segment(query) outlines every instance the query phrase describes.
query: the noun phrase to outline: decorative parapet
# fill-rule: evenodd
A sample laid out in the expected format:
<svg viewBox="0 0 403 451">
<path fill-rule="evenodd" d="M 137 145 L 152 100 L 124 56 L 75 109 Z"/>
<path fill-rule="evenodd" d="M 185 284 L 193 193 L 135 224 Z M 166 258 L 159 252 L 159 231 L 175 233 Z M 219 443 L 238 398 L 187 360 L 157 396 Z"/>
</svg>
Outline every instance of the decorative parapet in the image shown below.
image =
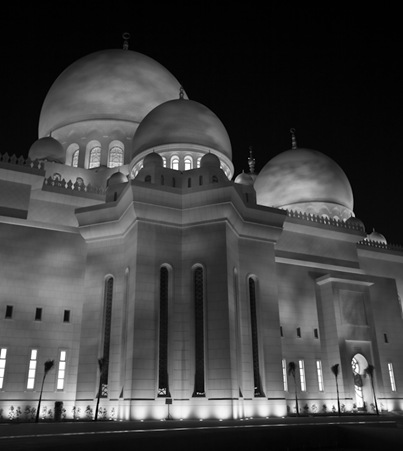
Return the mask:
<svg viewBox="0 0 403 451">
<path fill-rule="evenodd" d="M 365 233 L 365 228 L 357 221 L 349 221 L 337 220 L 332 218 L 316 215 L 309 213 L 299 212 L 301 211 L 286 210 L 288 216 L 290 217 L 312 222 L 344 229 L 357 231 Z"/>
<path fill-rule="evenodd" d="M 366 239 L 363 239 L 357 243 L 358 246 L 362 248 L 370 247 L 385 250 L 390 250 L 394 251 L 403 252 L 403 246 L 401 245 L 388 243 L 384 243 L 379 241 L 375 241 Z"/>
<path fill-rule="evenodd" d="M 48 191 L 57 192 L 62 194 L 77 195 L 81 195 L 85 197 L 89 197 L 98 199 L 102 199 L 105 197 L 106 191 L 104 188 L 99 187 L 88 184 L 86 185 L 83 180 L 79 178 L 74 182 L 71 180 L 67 181 L 64 179 L 58 179 L 51 176 L 44 179 L 43 186 L 43 190 Z"/>
<path fill-rule="evenodd" d="M 18 157 L 14 154 L 10 156 L 7 152 L 3 154 L 0 153 L 0 167 L 8 169 L 26 172 L 27 171 L 37 173 L 44 171 L 44 163 L 38 160 L 32 160 L 28 157 L 26 158 L 22 156 Z"/>
</svg>

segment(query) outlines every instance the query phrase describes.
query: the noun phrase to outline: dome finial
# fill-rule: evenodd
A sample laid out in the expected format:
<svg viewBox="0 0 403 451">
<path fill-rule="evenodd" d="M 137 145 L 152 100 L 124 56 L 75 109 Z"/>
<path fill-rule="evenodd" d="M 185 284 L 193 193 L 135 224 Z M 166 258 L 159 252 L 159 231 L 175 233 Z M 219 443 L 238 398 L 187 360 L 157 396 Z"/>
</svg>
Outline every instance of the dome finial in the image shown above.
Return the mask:
<svg viewBox="0 0 403 451">
<path fill-rule="evenodd" d="M 180 86 L 179 94 L 179 98 L 181 99 L 184 99 L 184 90 L 182 86 Z"/>
<path fill-rule="evenodd" d="M 297 143 L 295 133 L 296 132 L 295 128 L 291 128 L 290 131 L 292 139 L 292 149 L 295 150 L 297 149 Z"/>
<path fill-rule="evenodd" d="M 249 151 L 248 164 L 250 169 L 250 173 L 253 174 L 255 169 L 255 158 L 253 157 L 252 146 L 249 146 Z"/>
<path fill-rule="evenodd" d="M 129 46 L 128 44 L 128 40 L 129 40 L 131 36 L 130 37 L 130 33 L 126 32 L 122 34 L 122 38 L 124 39 L 123 46 L 123 50 L 128 50 Z"/>
</svg>

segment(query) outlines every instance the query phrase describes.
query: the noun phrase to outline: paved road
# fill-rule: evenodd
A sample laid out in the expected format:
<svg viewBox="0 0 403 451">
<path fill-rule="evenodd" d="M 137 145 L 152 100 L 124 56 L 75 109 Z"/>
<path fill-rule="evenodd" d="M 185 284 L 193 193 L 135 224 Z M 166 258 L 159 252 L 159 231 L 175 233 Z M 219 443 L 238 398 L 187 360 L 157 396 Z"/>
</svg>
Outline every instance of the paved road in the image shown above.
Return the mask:
<svg viewBox="0 0 403 451">
<path fill-rule="evenodd" d="M 157 451 L 162 450 L 211 451 L 229 449 L 233 451 L 249 449 L 254 451 L 265 450 L 291 451 L 296 450 L 329 450 L 333 449 L 349 451 L 357 450 L 386 449 L 393 451 L 403 451 L 403 418 L 385 416 L 379 417 L 361 417 L 293 418 L 243 421 L 199 421 L 95 422 L 20 424 L 0 424 L 0 451 L 37 450 L 75 451 L 86 450 L 115 450 Z"/>
</svg>

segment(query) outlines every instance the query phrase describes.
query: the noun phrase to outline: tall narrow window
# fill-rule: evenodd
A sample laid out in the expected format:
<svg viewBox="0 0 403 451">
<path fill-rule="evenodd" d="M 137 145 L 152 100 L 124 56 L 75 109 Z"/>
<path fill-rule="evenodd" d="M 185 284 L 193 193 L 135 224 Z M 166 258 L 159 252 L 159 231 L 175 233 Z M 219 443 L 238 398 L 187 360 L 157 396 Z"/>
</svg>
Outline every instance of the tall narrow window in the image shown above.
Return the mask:
<svg viewBox="0 0 403 451">
<path fill-rule="evenodd" d="M 4 388 L 3 387 L 5 370 L 6 362 L 7 349 L 5 348 L 0 348 L 0 389 Z"/>
<path fill-rule="evenodd" d="M 283 387 L 284 391 L 288 391 L 288 385 L 287 370 L 286 359 L 282 359 L 282 367 L 283 383 Z"/>
<path fill-rule="evenodd" d="M 78 167 L 79 155 L 79 150 L 77 150 L 73 153 L 72 160 L 72 167 Z"/>
<path fill-rule="evenodd" d="M 101 148 L 100 146 L 96 146 L 91 149 L 89 157 L 89 168 L 95 168 L 100 166 L 101 158 Z"/>
<path fill-rule="evenodd" d="M 109 152 L 108 161 L 108 167 L 112 168 L 122 166 L 124 162 L 124 152 L 122 147 L 115 145 L 110 148 Z"/>
<path fill-rule="evenodd" d="M 171 169 L 175 170 L 179 170 L 179 157 L 177 156 L 173 156 L 171 159 Z"/>
<path fill-rule="evenodd" d="M 5 318 L 7 319 L 11 319 L 13 315 L 13 306 L 9 305 L 6 306 Z"/>
<path fill-rule="evenodd" d="M 304 362 L 303 360 L 299 360 L 299 371 L 300 381 L 301 391 L 306 391 L 306 386 L 305 373 Z"/>
<path fill-rule="evenodd" d="M 29 365 L 28 374 L 27 385 L 27 389 L 34 389 L 36 372 L 37 364 L 37 350 L 32 348 L 31 352 Z"/>
<path fill-rule="evenodd" d="M 191 170 L 193 167 L 193 160 L 191 156 L 185 156 L 184 161 L 184 167 L 185 171 L 187 170 Z"/>
<path fill-rule="evenodd" d="M 322 365 L 320 360 L 317 360 L 316 363 L 317 376 L 318 380 L 318 386 L 320 392 L 324 391 L 323 378 Z"/>
<path fill-rule="evenodd" d="M 114 282 L 112 277 L 108 277 L 105 281 L 104 304 L 104 314 L 103 337 L 103 364 L 101 378 L 101 390 L 100 397 L 104 398 L 108 396 L 108 374 L 109 364 L 110 344 L 111 328 L 112 310 L 113 288 L 113 282 Z"/>
<path fill-rule="evenodd" d="M 63 322 L 67 323 L 70 322 L 70 310 L 64 310 L 63 318 Z"/>
<path fill-rule="evenodd" d="M 65 375 L 66 367 L 66 351 L 62 350 L 63 351 L 60 351 L 59 359 L 59 363 L 57 379 L 57 390 L 63 390 L 64 388 Z"/>
<path fill-rule="evenodd" d="M 388 369 L 390 380 L 391 387 L 392 391 L 396 391 L 396 386 L 394 374 L 393 365 L 392 363 L 388 363 Z"/>
<path fill-rule="evenodd" d="M 168 382 L 168 293 L 169 273 L 167 267 L 161 267 L 160 272 L 160 313 L 159 336 L 159 373 L 158 396 L 166 397 L 170 397 Z"/>
<path fill-rule="evenodd" d="M 35 320 L 37 321 L 41 321 L 42 317 L 42 308 L 36 308 L 35 315 Z"/>
<path fill-rule="evenodd" d="M 259 397 L 264 396 L 263 390 L 262 390 L 260 374 L 259 359 L 258 334 L 257 320 L 256 301 L 256 284 L 254 279 L 251 276 L 249 279 L 249 287 L 250 309 L 251 322 L 252 348 L 253 365 L 254 387 L 254 393 L 255 397 Z"/>
<path fill-rule="evenodd" d="M 195 321 L 195 384 L 193 396 L 205 396 L 204 365 L 204 276 L 202 267 L 196 267 L 193 273 L 194 291 Z"/>
</svg>

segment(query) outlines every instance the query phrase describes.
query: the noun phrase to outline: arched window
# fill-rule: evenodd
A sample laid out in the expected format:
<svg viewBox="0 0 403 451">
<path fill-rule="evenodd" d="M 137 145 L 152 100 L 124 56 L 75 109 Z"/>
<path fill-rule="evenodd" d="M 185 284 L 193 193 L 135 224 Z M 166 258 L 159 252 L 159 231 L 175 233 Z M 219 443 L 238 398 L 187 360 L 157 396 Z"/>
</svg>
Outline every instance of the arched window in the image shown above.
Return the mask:
<svg viewBox="0 0 403 451">
<path fill-rule="evenodd" d="M 102 368 L 101 377 L 100 392 L 99 396 L 104 398 L 108 396 L 108 374 L 109 362 L 110 346 L 112 311 L 113 289 L 114 282 L 113 277 L 109 277 L 105 280 L 104 297 L 104 307 L 103 330 L 103 343 Z"/>
<path fill-rule="evenodd" d="M 188 187 L 190 188 L 192 184 L 191 182 L 191 178 L 188 178 Z"/>
<path fill-rule="evenodd" d="M 101 162 L 101 147 L 99 146 L 95 146 L 90 150 L 89 159 L 89 169 L 99 167 Z"/>
<path fill-rule="evenodd" d="M 203 177 L 201 174 L 199 177 L 199 185 L 203 185 Z"/>
<path fill-rule="evenodd" d="M 191 170 L 193 167 L 193 160 L 191 156 L 185 156 L 184 161 L 184 170 Z"/>
<path fill-rule="evenodd" d="M 116 145 L 114 145 L 110 147 L 108 158 L 108 167 L 112 168 L 122 166 L 124 163 L 124 151 L 122 146 Z"/>
<path fill-rule="evenodd" d="M 249 277 L 248 281 L 249 289 L 250 310 L 252 343 L 253 372 L 254 380 L 254 397 L 260 397 L 264 396 L 261 383 L 260 371 L 259 358 L 258 335 L 257 319 L 256 298 L 256 283 L 253 277 Z"/>
<path fill-rule="evenodd" d="M 171 169 L 178 170 L 179 170 L 179 157 L 177 156 L 173 156 L 171 159 Z"/>
<path fill-rule="evenodd" d="M 79 154 L 79 150 L 75 150 L 77 151 L 74 151 L 72 158 L 72 167 L 78 167 Z"/>
<path fill-rule="evenodd" d="M 161 185 L 164 185 L 164 175 L 161 175 Z"/>
<path fill-rule="evenodd" d="M 194 296 L 195 324 L 195 383 L 193 395 L 195 397 L 205 397 L 204 364 L 204 276 L 203 267 L 197 266 L 193 272 Z"/>
<path fill-rule="evenodd" d="M 66 152 L 66 163 L 67 165 L 71 165 L 73 167 L 78 167 L 79 151 L 79 145 L 76 143 L 72 143 L 67 147 Z"/>
<path fill-rule="evenodd" d="M 160 270 L 160 311 L 159 334 L 159 369 L 158 392 L 158 397 L 170 397 L 168 382 L 168 312 L 169 290 L 169 272 L 167 266 L 162 266 Z"/>
</svg>

